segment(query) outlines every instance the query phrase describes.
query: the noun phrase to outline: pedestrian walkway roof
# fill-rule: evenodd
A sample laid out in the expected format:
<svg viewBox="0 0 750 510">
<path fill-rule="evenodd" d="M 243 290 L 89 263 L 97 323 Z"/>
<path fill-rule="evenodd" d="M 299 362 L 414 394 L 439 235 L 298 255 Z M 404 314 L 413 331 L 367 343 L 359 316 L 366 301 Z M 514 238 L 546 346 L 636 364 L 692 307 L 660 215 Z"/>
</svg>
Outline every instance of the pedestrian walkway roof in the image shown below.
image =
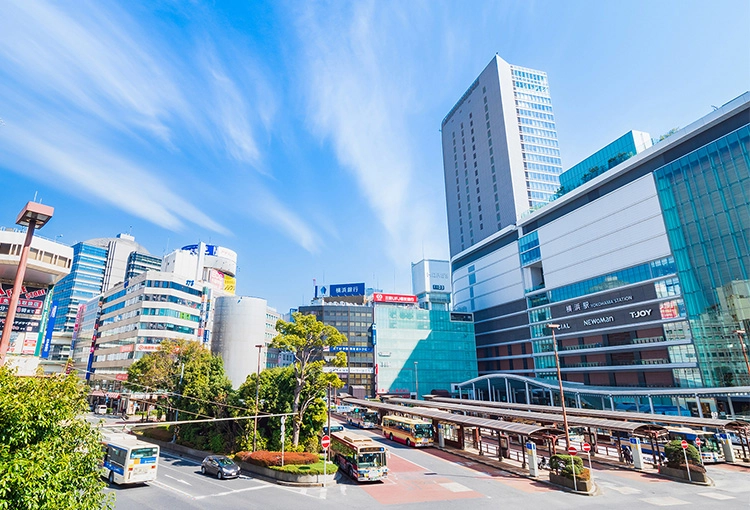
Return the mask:
<svg viewBox="0 0 750 510">
<path fill-rule="evenodd" d="M 387 402 L 405 405 L 415 405 L 443 409 L 454 412 L 467 412 L 484 414 L 517 420 L 524 420 L 542 423 L 550 423 L 559 424 L 563 423 L 563 416 L 553 411 L 541 412 L 534 412 L 501 408 L 486 405 L 491 403 L 480 401 L 470 401 L 477 403 L 471 406 L 465 401 L 461 401 L 454 399 L 433 399 L 429 401 L 419 401 L 401 398 L 390 398 Z M 626 421 L 584 416 L 568 416 L 568 422 L 569 426 L 596 428 L 613 431 L 624 432 L 631 436 L 642 436 L 647 437 L 665 435 L 669 432 L 663 426 L 650 423 L 641 423 L 634 421 Z"/>
<path fill-rule="evenodd" d="M 343 402 L 352 405 L 409 415 L 449 423 L 472 427 L 479 427 L 490 430 L 495 430 L 505 433 L 539 437 L 547 435 L 559 435 L 563 434 L 562 430 L 553 427 L 511 422 L 456 414 L 431 408 L 421 407 L 413 407 L 352 398 L 342 398 Z"/>
</svg>

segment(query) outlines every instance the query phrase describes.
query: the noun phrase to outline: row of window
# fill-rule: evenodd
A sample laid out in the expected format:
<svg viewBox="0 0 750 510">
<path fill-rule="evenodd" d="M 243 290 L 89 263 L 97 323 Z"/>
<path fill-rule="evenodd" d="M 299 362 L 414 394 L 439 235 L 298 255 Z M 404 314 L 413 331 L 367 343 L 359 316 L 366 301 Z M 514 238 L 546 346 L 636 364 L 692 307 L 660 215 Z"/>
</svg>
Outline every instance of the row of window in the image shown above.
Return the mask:
<svg viewBox="0 0 750 510">
<path fill-rule="evenodd" d="M 516 112 L 519 117 L 522 116 L 545 120 L 554 121 L 554 115 L 550 114 L 540 113 L 535 111 L 523 109 L 516 109 Z"/>
</svg>

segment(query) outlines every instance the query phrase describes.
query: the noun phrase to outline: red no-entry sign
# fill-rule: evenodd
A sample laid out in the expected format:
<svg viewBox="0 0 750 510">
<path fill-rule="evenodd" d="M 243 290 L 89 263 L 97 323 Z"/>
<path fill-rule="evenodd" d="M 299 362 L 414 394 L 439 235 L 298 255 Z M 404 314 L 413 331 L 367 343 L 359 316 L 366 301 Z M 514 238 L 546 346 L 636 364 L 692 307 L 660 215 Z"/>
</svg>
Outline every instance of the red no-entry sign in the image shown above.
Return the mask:
<svg viewBox="0 0 750 510">
<path fill-rule="evenodd" d="M 589 452 L 591 448 L 590 444 L 588 443 L 583 443 L 581 447 L 584 452 Z"/>
<path fill-rule="evenodd" d="M 681 442 L 681 446 L 683 449 L 687 449 L 688 447 L 688 442 L 686 440 L 682 440 Z"/>
<path fill-rule="evenodd" d="M 570 455 L 576 455 L 577 453 L 577 449 L 573 446 L 569 446 L 567 450 Z"/>
<path fill-rule="evenodd" d="M 321 441 L 321 445 L 324 450 L 327 450 L 330 445 L 330 437 L 327 435 L 326 435 L 322 437 Z"/>
<path fill-rule="evenodd" d="M 694 442 L 695 442 L 696 446 L 700 447 L 702 443 L 702 440 L 698 437 L 697 437 Z"/>
</svg>

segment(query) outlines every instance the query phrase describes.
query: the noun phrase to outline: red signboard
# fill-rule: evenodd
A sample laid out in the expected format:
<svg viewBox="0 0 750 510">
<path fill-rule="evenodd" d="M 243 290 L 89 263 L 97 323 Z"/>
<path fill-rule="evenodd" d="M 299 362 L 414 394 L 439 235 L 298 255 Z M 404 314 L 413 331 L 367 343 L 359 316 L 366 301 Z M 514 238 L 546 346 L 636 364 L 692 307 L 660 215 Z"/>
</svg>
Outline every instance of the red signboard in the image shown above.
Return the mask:
<svg viewBox="0 0 750 510">
<path fill-rule="evenodd" d="M 327 450 L 330 445 L 330 438 L 328 435 L 324 435 L 321 440 L 321 445 L 324 450 Z"/>
<path fill-rule="evenodd" d="M 681 442 L 681 446 L 683 449 L 687 449 L 688 447 L 688 442 L 686 440 L 682 440 Z"/>
<path fill-rule="evenodd" d="M 381 293 L 373 293 L 373 302 L 382 303 L 417 303 L 418 301 L 417 296 L 413 295 L 387 294 Z"/>
<path fill-rule="evenodd" d="M 696 438 L 694 442 L 697 447 L 700 447 L 702 443 L 702 441 L 700 437 L 696 437 Z"/>
<path fill-rule="evenodd" d="M 591 448 L 590 444 L 588 443 L 583 443 L 581 446 L 582 450 L 585 452 L 589 452 Z"/>
<path fill-rule="evenodd" d="M 567 450 L 570 455 L 576 455 L 577 453 L 577 449 L 573 446 L 569 446 Z"/>
</svg>

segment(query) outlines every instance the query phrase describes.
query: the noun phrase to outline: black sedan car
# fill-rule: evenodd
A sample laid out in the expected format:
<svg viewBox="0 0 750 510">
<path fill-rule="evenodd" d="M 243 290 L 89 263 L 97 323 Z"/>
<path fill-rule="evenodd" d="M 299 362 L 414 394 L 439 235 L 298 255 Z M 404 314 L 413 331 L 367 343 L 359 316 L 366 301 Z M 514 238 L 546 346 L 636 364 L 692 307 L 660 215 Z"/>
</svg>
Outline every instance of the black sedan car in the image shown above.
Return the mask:
<svg viewBox="0 0 750 510">
<path fill-rule="evenodd" d="M 232 460 L 225 456 L 219 455 L 212 455 L 207 457 L 202 461 L 201 468 L 201 473 L 215 475 L 218 479 L 235 478 L 240 475 L 240 467 Z"/>
</svg>

